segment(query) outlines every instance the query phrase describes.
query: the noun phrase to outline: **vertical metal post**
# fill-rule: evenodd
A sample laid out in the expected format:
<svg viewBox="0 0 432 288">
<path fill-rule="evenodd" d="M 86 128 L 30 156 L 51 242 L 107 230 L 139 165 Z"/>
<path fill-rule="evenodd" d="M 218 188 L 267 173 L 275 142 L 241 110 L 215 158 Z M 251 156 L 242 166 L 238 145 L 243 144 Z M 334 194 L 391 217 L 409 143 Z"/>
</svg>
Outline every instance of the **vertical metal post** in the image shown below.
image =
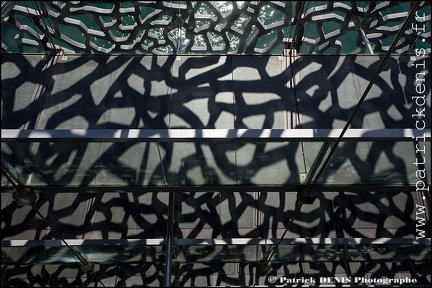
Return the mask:
<svg viewBox="0 0 432 288">
<path fill-rule="evenodd" d="M 168 192 L 169 194 L 168 216 L 167 223 L 167 233 L 166 244 L 165 275 L 165 287 L 171 287 L 172 262 L 173 252 L 172 254 L 173 248 L 173 243 L 174 215 L 174 196 L 175 192 Z"/>
<path fill-rule="evenodd" d="M 179 277 L 180 273 L 180 266 L 179 262 L 175 262 L 174 265 L 174 287 L 180 287 Z"/>
<path fill-rule="evenodd" d="M 293 49 L 296 49 L 297 52 L 300 51 L 301 41 L 300 39 L 303 34 L 302 16 L 303 8 L 304 10 L 305 1 L 300 1 L 296 3 L 295 22 L 296 28 L 293 37 L 290 47 L 290 54 Z"/>
</svg>

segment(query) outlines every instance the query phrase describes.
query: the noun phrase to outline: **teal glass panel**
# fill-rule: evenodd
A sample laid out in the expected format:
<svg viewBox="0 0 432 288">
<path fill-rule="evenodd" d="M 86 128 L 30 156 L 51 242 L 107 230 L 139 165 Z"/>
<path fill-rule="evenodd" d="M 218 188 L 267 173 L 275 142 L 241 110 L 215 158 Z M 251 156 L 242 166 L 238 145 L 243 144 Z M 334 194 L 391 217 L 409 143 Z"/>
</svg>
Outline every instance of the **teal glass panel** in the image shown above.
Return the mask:
<svg viewBox="0 0 432 288">
<path fill-rule="evenodd" d="M 389 48 L 405 20 L 414 2 L 358 1 L 294 1 L 290 2 L 280 1 L 198 1 L 121 2 L 118 6 L 113 2 L 93 3 L 82 1 L 65 2 L 55 1 L 47 1 L 36 5 L 30 1 L 19 1 L 2 22 L 2 46 L 4 52 L 17 53 L 49 53 L 54 47 L 70 54 L 177 54 L 260 54 L 280 55 L 289 44 L 293 44 L 300 54 L 384 54 Z M 406 30 L 396 47 L 396 53 L 414 53 L 415 49 L 423 48 L 430 51 L 430 3 L 424 0 L 419 7 L 412 26 Z"/>
</svg>

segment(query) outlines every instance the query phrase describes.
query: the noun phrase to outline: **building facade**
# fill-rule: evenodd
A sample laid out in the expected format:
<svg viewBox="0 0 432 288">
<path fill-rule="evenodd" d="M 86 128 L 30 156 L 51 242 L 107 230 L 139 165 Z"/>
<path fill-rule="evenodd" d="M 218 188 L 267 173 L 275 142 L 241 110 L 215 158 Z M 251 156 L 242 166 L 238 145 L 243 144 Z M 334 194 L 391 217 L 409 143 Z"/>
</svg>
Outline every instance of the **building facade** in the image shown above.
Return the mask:
<svg viewBox="0 0 432 288">
<path fill-rule="evenodd" d="M 2 286 L 77 286 L 118 287 L 141 286 L 213 286 L 378 285 L 429 287 L 431 283 L 430 183 L 431 179 L 430 135 L 431 118 L 430 45 L 430 3 L 425 1 L 339 1 L 142 1 L 118 2 L 2 1 L 1 128 Z"/>
</svg>

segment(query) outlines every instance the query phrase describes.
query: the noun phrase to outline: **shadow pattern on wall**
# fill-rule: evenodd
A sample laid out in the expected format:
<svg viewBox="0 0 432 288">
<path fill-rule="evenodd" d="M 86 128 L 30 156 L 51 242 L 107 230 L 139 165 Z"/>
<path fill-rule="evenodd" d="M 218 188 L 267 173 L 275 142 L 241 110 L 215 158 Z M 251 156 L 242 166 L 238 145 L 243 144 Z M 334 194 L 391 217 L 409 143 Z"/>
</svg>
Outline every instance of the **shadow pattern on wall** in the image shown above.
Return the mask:
<svg viewBox="0 0 432 288">
<path fill-rule="evenodd" d="M 80 286 L 96 285 L 99 278 L 108 287 L 120 287 L 136 285 L 157 286 L 163 285 L 165 268 L 165 249 L 142 247 L 134 248 L 129 246 L 113 248 L 105 245 L 89 249 L 79 248 L 90 259 L 105 259 L 100 262 L 95 261 L 94 275 L 74 263 L 75 259 L 66 249 L 26 247 L 24 252 L 9 251 L 3 246 L 4 283 L 10 286 L 25 286 L 44 285 L 56 287 L 65 285 Z M 138 193 L 73 194 L 40 194 L 36 205 L 55 228 L 67 239 L 162 239 L 166 233 L 167 215 L 167 193 Z M 229 239 L 253 237 L 259 239 L 280 236 L 293 214 L 291 194 L 271 192 L 267 193 L 219 193 L 215 192 L 191 193 L 176 193 L 175 214 L 175 239 Z M 286 237 L 351 238 L 395 238 L 414 237 L 416 224 L 415 218 L 406 216 L 415 214 L 414 201 L 415 194 L 397 193 L 392 194 L 368 193 L 341 193 L 320 194 L 316 203 L 304 208 Z M 259 283 L 269 285 L 268 276 L 295 278 L 343 277 L 397 278 L 400 272 L 410 279 L 417 279 L 417 284 L 430 284 L 427 247 L 396 245 L 360 245 L 349 246 L 347 262 L 343 260 L 343 248 L 332 245 L 319 245 L 313 249 L 307 246 L 280 247 L 267 275 L 260 276 Z M 253 285 L 261 271 L 259 261 L 251 261 L 246 252 L 254 251 L 255 241 L 245 246 L 232 245 L 224 248 L 216 246 L 175 246 L 175 281 L 182 286 Z M 57 239 L 56 235 L 47 226 L 29 207 L 20 207 L 12 201 L 2 209 L 3 239 Z M 261 246 L 256 252 L 264 253 L 271 246 Z M 402 200 L 407 200 L 406 207 L 402 207 Z"/>
<path fill-rule="evenodd" d="M 57 57 L 42 60 L 36 56 L 4 56 L 1 68 L 13 70 L 14 77 L 2 79 L 2 128 L 21 129 L 181 129 L 226 128 L 244 129 L 284 129 L 301 128 L 326 129 L 343 128 L 365 88 L 370 74 L 379 65 L 379 58 L 370 56 L 328 56 L 304 57 L 292 64 L 285 63 L 287 57 L 263 56 L 256 58 L 252 56 L 190 56 L 175 60 L 175 56 L 130 57 L 122 56 L 70 57 L 65 61 Z M 32 173 L 32 185 L 60 185 L 95 186 L 105 183 L 112 185 L 164 186 L 203 185 L 300 185 L 299 174 L 308 172 L 323 143 L 255 141 L 189 142 L 85 142 L 53 142 L 2 144 L 3 158 L 24 175 Z M 430 86 L 422 93 L 423 106 L 412 95 L 419 95 L 416 91 L 416 77 L 428 78 L 428 72 L 412 69 L 413 63 L 431 65 L 427 57 L 412 63 L 409 57 L 400 56 L 389 60 L 352 123 L 350 128 L 370 128 L 375 129 L 400 128 L 415 129 L 417 118 L 424 122 L 426 130 L 430 128 Z M 416 168 L 406 150 L 415 153 L 415 143 L 390 141 L 364 142 L 343 142 L 339 146 L 320 182 L 330 184 L 350 184 L 413 183 Z M 424 111 L 420 117 L 413 117 L 419 111 Z"/>
<path fill-rule="evenodd" d="M 379 57 L 304 57 L 293 66 L 276 57 L 181 57 L 180 61 L 173 56 L 132 57 L 120 56 L 70 57 L 65 59 L 36 56 L 11 55 L 2 57 L 2 69 L 8 69 L 9 75 L 2 76 L 2 128 L 33 129 L 186 128 L 340 128 L 346 122 L 371 74 L 379 64 Z M 216 143 L 53 143 L 7 145 L 2 142 L 2 158 L 15 166 L 23 175 L 32 174 L 36 185 L 76 185 L 84 187 L 109 183 L 115 185 L 203 185 L 274 184 L 287 185 L 299 183 L 299 173 L 308 171 L 313 160 L 313 152 L 321 147 L 299 143 L 234 143 L 221 145 Z M 162 239 L 166 236 L 167 193 L 127 193 L 88 194 L 84 193 L 40 193 L 36 206 L 67 239 Z M 295 193 L 261 191 L 243 192 L 176 193 L 176 239 L 253 238 L 279 238 L 294 212 Z M 353 193 L 348 188 L 342 192 L 320 193 L 316 202 L 303 210 L 286 237 L 373 238 L 413 238 L 416 232 L 415 205 L 420 203 L 416 194 L 396 192 L 382 193 L 375 192 Z M 333 168 L 322 176 L 324 182 L 346 180 L 348 184 L 411 183 L 415 143 L 346 143 L 341 144 L 331 164 Z M 415 73 L 408 57 L 391 58 L 353 123 L 353 128 L 413 128 L 416 103 L 407 95 L 415 95 Z M 428 263 L 355 261 L 350 268 L 336 260 L 332 262 L 307 262 L 273 263 L 271 273 L 296 277 L 315 275 L 375 275 L 394 278 L 397 273 L 405 273 L 425 284 L 430 284 L 430 276 L 425 276 Z M 199 263 L 192 255 L 189 263 L 179 264 L 177 281 L 183 285 L 222 285 L 229 284 L 248 285 L 254 282 L 258 267 L 257 263 L 232 264 Z M 35 265 L 36 272 L 24 264 L 2 268 L 8 285 L 61 285 L 90 286 L 97 281 L 79 268 L 51 265 Z M 2 239 L 52 239 L 56 236 L 29 207 L 18 207 L 8 194 L 2 193 Z M 109 286 L 163 285 L 164 262 L 153 264 L 98 264 L 95 274 Z M 35 254 L 29 253 L 14 261 L 34 261 Z M 198 258 L 215 253 L 210 246 Z M 2 251 L 2 264 L 10 263 L 10 259 Z M 430 112 L 426 112 L 425 119 L 430 128 Z M 430 89 L 424 93 L 430 99 Z"/>
</svg>

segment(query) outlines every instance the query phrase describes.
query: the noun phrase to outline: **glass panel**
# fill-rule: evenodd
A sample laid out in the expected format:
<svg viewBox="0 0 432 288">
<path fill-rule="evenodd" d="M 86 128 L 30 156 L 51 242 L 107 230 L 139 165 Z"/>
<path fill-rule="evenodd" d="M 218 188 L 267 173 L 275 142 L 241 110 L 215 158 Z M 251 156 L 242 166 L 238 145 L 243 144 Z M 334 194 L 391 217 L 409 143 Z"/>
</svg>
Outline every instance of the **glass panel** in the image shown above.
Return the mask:
<svg viewBox="0 0 432 288">
<path fill-rule="evenodd" d="M 352 262 L 375 261 L 384 261 L 388 260 L 397 261 L 430 261 L 431 253 L 428 244 L 396 245 L 316 245 L 306 244 L 287 245 L 281 244 L 271 258 L 271 263 L 318 262 L 334 262 L 345 261 Z M 174 250 L 178 252 L 173 256 L 174 263 L 207 263 L 212 262 L 235 263 L 245 263 L 265 260 L 264 245 L 201 245 L 179 246 L 175 245 Z M 147 262 L 164 264 L 166 255 L 164 246 L 157 245 L 153 246 L 137 245 L 89 245 L 71 246 L 89 262 L 104 264 L 127 263 L 140 263 Z M 81 263 L 68 247 L 2 247 L 2 264 L 38 264 Z"/>
<path fill-rule="evenodd" d="M 294 40 L 294 31 L 298 30 L 299 41 L 294 44 L 301 54 L 382 54 L 386 52 L 406 18 L 413 2 L 357 1 L 328 2 L 324 1 L 304 1 L 303 9 L 299 11 L 301 1 L 286 2 L 282 1 L 188 1 L 122 2 L 121 6 L 113 3 L 91 3 L 84 1 L 63 2 L 57 1 L 49 1 L 36 5 L 29 1 L 18 1 L 15 7 L 2 23 L 2 45 L 6 52 L 19 53 L 48 53 L 53 45 L 67 53 L 162 54 L 264 54 L 281 55 L 283 48 Z M 397 53 L 413 53 L 415 48 L 430 49 L 430 2 L 424 1 L 418 10 L 415 27 L 406 31 L 396 49 Z M 49 32 L 41 31 L 42 27 L 35 21 L 40 15 Z"/>
<path fill-rule="evenodd" d="M 40 142 L 26 143 L 22 142 L 2 143 L 2 158 L 24 177 L 33 174 L 30 180 L 32 185 L 64 185 L 79 186 L 106 185 L 110 186 L 137 185 L 177 186 L 188 185 L 299 185 L 311 170 L 321 148 L 322 142 L 235 142 L 141 142 L 137 143 L 117 142 L 112 143 L 104 142 Z M 421 142 L 417 143 L 388 141 L 381 141 L 374 142 L 354 141 L 342 141 L 318 179 L 317 184 L 340 185 L 358 184 L 363 185 L 413 185 L 431 177 L 431 162 L 425 160 L 427 156 L 424 151 L 430 151 L 430 142 Z M 420 145 L 415 159 L 416 145 Z"/>
<path fill-rule="evenodd" d="M 352 261 L 369 261 L 373 260 L 380 261 L 385 260 L 402 261 L 406 261 L 410 260 L 415 261 L 430 261 L 431 257 L 431 252 L 429 248 L 425 245 L 349 245 L 347 248 L 347 260 Z"/>
<path fill-rule="evenodd" d="M 237 142 L 236 147 L 236 162 L 239 184 L 266 185 L 277 185 L 300 184 L 300 173 L 305 173 L 301 143 L 292 141 L 290 142 Z"/>
<path fill-rule="evenodd" d="M 258 185 L 273 185 L 300 184 L 300 173 L 305 173 L 300 142 L 289 142 L 284 143 L 268 142 L 249 143 L 245 142 L 203 142 L 117 143 L 97 143 L 40 142 L 26 143 L 17 143 L 2 143 L 2 157 L 23 176 L 31 174 L 31 185 L 105 185 L 109 186 L 136 185 L 180 186 L 185 185 L 233 185 L 237 184 Z"/>
<path fill-rule="evenodd" d="M 121 185 L 164 185 L 164 174 L 160 159 L 166 152 L 158 148 L 158 143 L 104 143 L 42 142 L 22 143 L 2 143 L 2 158 L 24 176 L 32 174 L 30 185 L 85 185 Z"/>
<path fill-rule="evenodd" d="M 65 247 L 48 247 L 50 248 L 42 247 L 10 247 L 10 248 L 2 246 L 2 264 L 5 263 L 13 264 L 17 263 L 22 264 L 28 264 L 67 263 L 80 263 L 77 258 L 69 248 Z"/>
<path fill-rule="evenodd" d="M 304 262 L 327 261 L 341 261 L 342 255 L 342 248 L 334 245 L 280 245 L 274 255 L 272 262 L 284 261 L 297 262 Z"/>
<path fill-rule="evenodd" d="M 353 2 L 345 1 L 338 2 L 316 1 L 308 1 L 304 8 L 303 27 L 303 31 L 300 54 L 383 54 L 387 52 L 396 36 L 406 19 L 413 3 L 409 2 L 394 2 L 390 3 L 358 1 Z M 425 5 L 421 5 L 417 12 L 417 16 L 411 23 L 420 29 L 407 29 L 396 47 L 396 53 L 413 53 L 413 49 L 418 48 L 430 49 L 430 40 L 425 39 L 430 33 L 427 17 L 422 16 L 428 14 Z M 418 38 L 421 34 L 425 36 Z"/>
<path fill-rule="evenodd" d="M 174 143 L 159 143 L 166 153 L 163 162 L 166 172 L 168 185 L 180 186 L 183 185 L 226 185 L 235 184 L 236 176 L 235 147 L 233 143 L 219 142 L 180 143 L 176 142 Z"/>
<path fill-rule="evenodd" d="M 350 142 L 342 141 L 339 145 L 325 169 L 318 180 L 317 184 L 363 184 L 380 185 L 415 184 L 419 181 L 427 181 L 424 179 L 431 179 L 431 162 L 426 160 L 428 156 L 424 152 L 429 151 L 430 151 L 430 142 L 403 142 L 387 141 L 365 142 Z M 311 165 L 313 159 L 310 155 L 310 146 L 306 145 L 305 152 L 307 164 Z M 422 149 L 416 153 L 416 145 L 418 145 L 417 150 Z"/>
<path fill-rule="evenodd" d="M 76 251 L 88 261 L 94 263 L 139 263 L 148 262 L 165 264 L 165 248 L 162 246 L 136 246 L 108 245 L 82 246 L 72 246 Z M 40 264 L 81 263 L 73 252 L 67 247 L 2 247 L 2 263 L 15 264 Z"/>
<path fill-rule="evenodd" d="M 397 261 L 405 261 L 409 260 L 418 261 L 424 261 L 430 259 L 431 255 L 430 249 L 428 249 L 427 245 L 347 245 L 349 246 L 341 245 L 283 245 L 279 246 L 272 262 L 284 261 L 282 262 L 290 261 L 295 262 L 299 261 L 303 262 L 313 262 L 317 261 L 321 262 L 348 261 L 352 262 L 371 261 L 371 260 L 380 261 L 390 260 Z M 345 247 L 347 250 L 346 254 L 344 251 Z"/>
</svg>

